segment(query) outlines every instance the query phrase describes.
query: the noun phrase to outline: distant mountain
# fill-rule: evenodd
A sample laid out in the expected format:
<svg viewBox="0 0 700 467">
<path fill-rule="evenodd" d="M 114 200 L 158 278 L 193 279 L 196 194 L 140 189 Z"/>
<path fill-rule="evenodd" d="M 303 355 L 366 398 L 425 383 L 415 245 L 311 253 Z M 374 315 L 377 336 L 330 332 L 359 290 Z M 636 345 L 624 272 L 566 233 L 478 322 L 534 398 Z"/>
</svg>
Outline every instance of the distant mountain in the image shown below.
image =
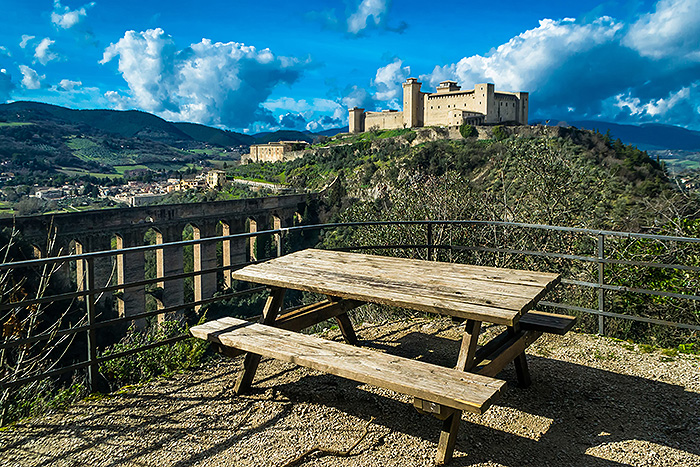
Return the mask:
<svg viewBox="0 0 700 467">
<path fill-rule="evenodd" d="M 255 144 L 255 138 L 249 135 L 229 131 L 225 131 L 199 124 L 193 123 L 178 122 L 172 124 L 178 129 L 196 141 L 204 142 L 209 144 L 226 147 Z"/>
<path fill-rule="evenodd" d="M 256 144 L 265 144 L 270 142 L 285 141 L 283 140 L 291 141 L 289 140 L 305 141 L 311 143 L 318 137 L 314 134 L 309 132 L 304 132 L 293 130 L 280 130 L 275 132 L 267 132 L 259 133 L 252 136 L 255 138 Z"/>
<path fill-rule="evenodd" d="M 253 140 L 250 136 L 191 123 L 173 123 L 151 114 L 135 110 L 122 111 L 110 110 L 76 110 L 39 102 L 20 101 L 8 104 L 0 104 L 0 121 L 23 122 L 52 121 L 76 125 L 128 138 L 143 138 L 177 147 L 187 146 L 196 143 L 201 143 L 226 147 L 252 144 Z"/>
<path fill-rule="evenodd" d="M 330 129 L 322 131 L 315 133 L 318 135 L 331 137 L 336 135 L 340 133 L 346 133 L 350 130 L 348 126 L 343 127 Z"/>
<path fill-rule="evenodd" d="M 598 131 L 605 134 L 609 128 L 611 136 L 615 139 L 620 139 L 627 144 L 632 144 L 643 150 L 677 150 L 700 151 L 700 132 L 691 130 L 676 126 L 659 124 L 629 125 L 598 121 L 572 121 L 567 123 L 578 128 Z"/>
</svg>

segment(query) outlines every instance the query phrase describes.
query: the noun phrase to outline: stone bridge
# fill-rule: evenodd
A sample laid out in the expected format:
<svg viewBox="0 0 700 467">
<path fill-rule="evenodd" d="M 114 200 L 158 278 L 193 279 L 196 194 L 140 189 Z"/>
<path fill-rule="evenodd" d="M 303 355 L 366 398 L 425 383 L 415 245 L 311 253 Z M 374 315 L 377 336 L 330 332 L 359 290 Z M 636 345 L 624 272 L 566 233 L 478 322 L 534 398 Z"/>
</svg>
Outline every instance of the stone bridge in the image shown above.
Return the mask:
<svg viewBox="0 0 700 467">
<path fill-rule="evenodd" d="M 273 229 L 295 225 L 301 219 L 308 202 L 317 196 L 304 194 L 213 202 L 148 206 L 132 208 L 113 209 L 0 219 L 0 228 L 12 227 L 13 223 L 24 239 L 34 245 L 35 256 L 76 254 L 182 241 L 184 232 L 191 232 L 191 238 L 196 239 Z M 193 248 L 193 270 L 198 271 L 241 263 L 255 258 L 255 238 L 196 244 Z M 146 257 L 145 252 L 129 252 L 95 260 L 94 270 L 95 286 L 120 285 L 145 279 Z M 181 246 L 165 246 L 155 251 L 157 279 L 183 273 L 186 250 Z M 116 296 L 116 308 L 118 316 L 127 316 L 145 311 L 145 286 L 122 289 Z M 162 297 L 157 300 L 159 309 L 184 303 L 184 283 L 182 278 L 163 281 L 157 284 L 162 289 Z M 57 280 L 67 288 L 83 290 L 83 261 L 77 261 L 70 267 L 62 267 Z M 194 301 L 209 298 L 217 291 L 217 274 L 211 273 L 194 276 Z M 49 237 L 55 238 L 54 251 L 46 251 Z M 102 297 L 101 306 L 113 307 L 108 297 Z M 225 286 L 231 286 L 230 274 L 224 273 Z M 217 257 L 217 244 L 221 244 L 221 256 Z M 145 324 L 143 319 L 136 324 Z"/>
</svg>

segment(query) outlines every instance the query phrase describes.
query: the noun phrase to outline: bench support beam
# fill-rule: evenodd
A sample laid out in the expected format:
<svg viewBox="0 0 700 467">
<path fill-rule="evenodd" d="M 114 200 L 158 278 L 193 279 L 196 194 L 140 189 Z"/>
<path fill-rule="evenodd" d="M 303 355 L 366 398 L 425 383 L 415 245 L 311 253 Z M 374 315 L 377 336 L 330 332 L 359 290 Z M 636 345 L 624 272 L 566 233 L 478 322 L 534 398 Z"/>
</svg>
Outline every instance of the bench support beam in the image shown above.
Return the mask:
<svg viewBox="0 0 700 467">
<path fill-rule="evenodd" d="M 438 465 L 444 465 L 449 463 L 452 459 L 462 414 L 462 410 L 453 410 L 453 413 L 451 414 L 444 420 L 438 444 L 436 463 Z"/>
<path fill-rule="evenodd" d="M 236 382 L 234 390 L 235 394 L 242 394 L 249 390 L 261 359 L 260 354 L 249 353 L 246 354 L 243 371 Z M 272 325 L 275 321 L 282 307 L 286 289 L 278 288 L 273 288 L 271 293 L 266 302 L 260 322 L 265 325 Z"/>
</svg>

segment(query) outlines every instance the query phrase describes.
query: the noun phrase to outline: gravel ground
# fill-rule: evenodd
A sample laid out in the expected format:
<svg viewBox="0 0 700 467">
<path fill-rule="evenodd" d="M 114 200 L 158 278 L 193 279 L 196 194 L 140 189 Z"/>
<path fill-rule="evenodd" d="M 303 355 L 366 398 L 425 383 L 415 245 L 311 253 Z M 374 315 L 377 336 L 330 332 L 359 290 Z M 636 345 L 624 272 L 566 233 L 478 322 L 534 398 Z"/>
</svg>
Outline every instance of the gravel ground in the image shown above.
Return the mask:
<svg viewBox="0 0 700 467">
<path fill-rule="evenodd" d="M 368 434 L 347 458 L 317 452 L 301 460 L 303 466 L 433 466 L 441 421 L 414 411 L 409 397 L 265 358 L 259 368 L 253 392 L 243 397 L 233 395 L 233 385 L 243 359 L 218 359 L 197 370 L 126 390 L 98 400 L 84 401 L 60 413 L 24 421 L 0 432 L 0 466 L 282 466 L 312 447 L 343 451 L 353 445 L 367 427 Z M 566 336 L 544 336 L 530 348 L 528 357 L 533 383 L 529 389 L 518 389 L 512 366 L 499 376 L 510 383 L 502 399 L 482 416 L 464 414 L 452 466 L 700 466 L 700 358 L 691 356 L 668 357 L 658 352 L 644 353 L 633 345 L 589 335 L 570 333 Z M 447 320 L 418 319 L 357 326 L 358 335 L 368 347 L 451 367 L 456 360 L 460 329 Z M 336 331 L 328 330 L 324 337 L 339 339 Z M 482 338 L 497 331 L 496 326 L 486 329 Z"/>
</svg>

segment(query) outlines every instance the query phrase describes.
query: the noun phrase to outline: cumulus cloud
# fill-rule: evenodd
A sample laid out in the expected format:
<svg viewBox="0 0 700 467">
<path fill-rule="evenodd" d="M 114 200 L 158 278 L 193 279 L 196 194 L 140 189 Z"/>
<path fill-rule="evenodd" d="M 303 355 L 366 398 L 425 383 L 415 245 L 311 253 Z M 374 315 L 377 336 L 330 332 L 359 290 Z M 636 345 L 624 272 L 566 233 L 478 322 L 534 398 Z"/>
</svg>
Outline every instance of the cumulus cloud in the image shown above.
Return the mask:
<svg viewBox="0 0 700 467">
<path fill-rule="evenodd" d="M 0 102 L 6 102 L 10 97 L 10 92 L 14 89 L 14 85 L 9 74 L 6 69 L 2 68 L 4 69 L 0 69 Z"/>
<path fill-rule="evenodd" d="M 60 90 L 67 91 L 72 91 L 82 86 L 82 82 L 81 81 L 77 81 L 66 79 L 62 79 L 59 83 L 57 88 Z"/>
<path fill-rule="evenodd" d="M 332 8 L 320 11 L 312 11 L 305 14 L 306 18 L 312 21 L 319 22 L 326 28 L 334 30 L 343 30 L 353 35 L 358 35 L 369 29 L 378 29 L 396 32 L 403 33 L 407 27 L 406 23 L 402 22 L 397 26 L 390 25 L 387 20 L 388 13 L 391 6 L 391 0 L 361 0 L 349 8 L 345 15 L 341 15 L 340 20 L 336 9 Z"/>
<path fill-rule="evenodd" d="M 87 15 L 87 10 L 96 4 L 93 2 L 89 3 L 75 10 L 72 10 L 68 7 L 62 5 L 59 0 L 54 0 L 54 9 L 51 15 L 51 22 L 57 27 L 63 29 L 69 29 L 75 26 L 83 20 Z"/>
<path fill-rule="evenodd" d="M 20 48 L 26 48 L 29 42 L 36 38 L 32 35 L 26 35 L 26 34 L 21 36 L 21 41 L 19 44 Z"/>
<path fill-rule="evenodd" d="M 393 62 L 377 70 L 373 83 L 376 88 L 374 99 L 388 102 L 390 106 L 399 107 L 401 103 L 397 100 L 402 94 L 402 88 L 401 84 L 409 77 L 410 71 L 410 67 L 404 66 L 402 60 L 396 58 Z"/>
<path fill-rule="evenodd" d="M 279 116 L 279 124 L 282 128 L 289 129 L 305 129 L 307 122 L 305 118 L 301 115 L 297 113 L 291 113 L 291 112 Z"/>
<path fill-rule="evenodd" d="M 20 70 L 23 76 L 22 81 L 21 81 L 24 88 L 31 90 L 33 90 L 41 88 L 41 82 L 45 77 L 44 75 L 40 75 L 33 69 L 25 65 L 19 65 Z"/>
<path fill-rule="evenodd" d="M 277 126 L 284 128 L 304 129 L 315 132 L 347 125 L 347 108 L 340 102 L 329 99 L 315 98 L 309 101 L 302 99 L 298 100 L 287 96 L 275 99 L 271 99 L 262 104 L 264 108 L 274 113 L 279 113 Z"/>
<path fill-rule="evenodd" d="M 537 27 L 523 32 L 486 54 L 465 57 L 455 63 L 437 67 L 429 74 L 420 77 L 432 87 L 445 79 L 457 80 L 466 87 L 485 82 L 495 83 L 497 91 L 530 91 L 530 119 L 553 118 L 582 119 L 611 118 L 619 121 L 677 123 L 673 118 L 682 109 L 689 111 L 681 124 L 692 127 L 700 127 L 700 100 L 697 95 L 700 73 L 700 60 L 696 59 L 700 44 L 700 0 L 659 0 L 653 13 L 643 15 L 630 24 L 605 16 L 592 19 L 575 20 L 568 18 L 557 20 L 543 19 Z M 671 17 L 669 12 L 690 18 Z"/>
<path fill-rule="evenodd" d="M 375 25 L 379 25 L 381 23 L 383 15 L 388 11 L 388 4 L 387 0 L 362 0 L 356 11 L 347 18 L 348 32 L 357 34 L 368 26 L 368 21 L 372 16 L 372 20 Z"/>
<path fill-rule="evenodd" d="M 348 108 L 358 107 L 366 109 L 374 109 L 374 104 L 371 95 L 365 88 L 355 85 L 349 87 L 345 90 L 343 98 L 341 100 L 342 104 Z"/>
<path fill-rule="evenodd" d="M 50 61 L 58 59 L 60 57 L 58 55 L 50 50 L 51 45 L 52 45 L 56 42 L 47 37 L 40 41 L 35 50 L 34 56 L 36 60 L 43 65 L 46 65 Z"/>
<path fill-rule="evenodd" d="M 131 96 L 121 98 L 130 100 L 133 105 L 171 120 L 188 121 L 238 128 L 246 127 L 255 122 L 266 122 L 273 125 L 278 123 L 268 110 L 261 106 L 278 84 L 293 84 L 310 64 L 295 58 L 276 56 L 268 49 L 259 49 L 236 42 L 214 43 L 207 38 L 180 51 L 172 38 L 159 28 L 141 32 L 129 31 L 117 42 L 106 48 L 100 63 L 105 64 L 117 58 L 119 70 L 129 87 Z"/>
<path fill-rule="evenodd" d="M 671 55 L 687 60 L 700 61 L 700 3 L 696 0 L 661 0 L 656 4 L 654 12 L 643 15 L 637 22 L 632 25 L 624 41 L 625 44 L 635 49 L 643 56 L 659 59 Z"/>
<path fill-rule="evenodd" d="M 4 46 L 0 46 L 0 56 L 4 56 L 11 57 L 11 54 L 9 50 Z"/>
</svg>

